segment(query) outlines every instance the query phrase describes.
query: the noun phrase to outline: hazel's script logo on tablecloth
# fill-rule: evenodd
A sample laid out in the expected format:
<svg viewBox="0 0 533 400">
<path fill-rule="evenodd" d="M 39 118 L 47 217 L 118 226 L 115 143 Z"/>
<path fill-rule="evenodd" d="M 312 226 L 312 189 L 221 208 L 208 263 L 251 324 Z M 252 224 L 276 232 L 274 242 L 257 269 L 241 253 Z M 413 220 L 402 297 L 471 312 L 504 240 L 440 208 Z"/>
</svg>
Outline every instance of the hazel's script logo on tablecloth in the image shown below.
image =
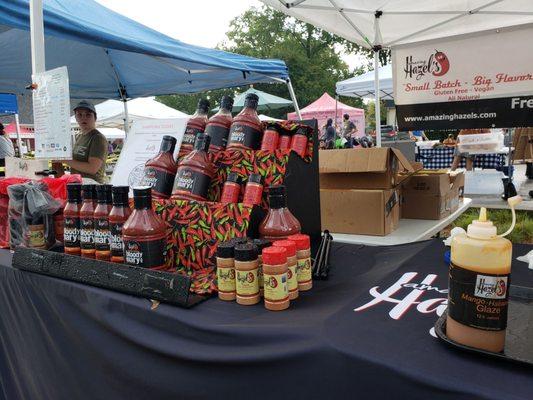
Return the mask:
<svg viewBox="0 0 533 400">
<path fill-rule="evenodd" d="M 405 78 L 416 78 L 416 80 L 420 80 L 424 76 L 429 73 L 434 76 L 439 77 L 445 75 L 449 70 L 450 66 L 450 62 L 445 53 L 435 49 L 435 53 L 430 55 L 427 60 L 414 60 L 412 56 L 406 57 L 405 68 L 404 66 Z"/>
<path fill-rule="evenodd" d="M 449 289 L 442 289 L 436 286 L 431 286 L 437 277 L 437 274 L 428 274 L 420 283 L 412 281 L 417 277 L 418 272 L 407 272 L 391 286 L 379 293 L 379 286 L 375 286 L 369 290 L 370 295 L 375 298 L 364 305 L 354 309 L 355 312 L 361 312 L 382 303 L 388 303 L 395 304 L 389 312 L 389 316 L 395 320 L 401 319 L 403 315 L 415 306 L 417 311 L 424 314 L 436 313 L 440 317 L 446 309 L 448 300 L 447 296 Z M 446 295 L 445 297 L 436 297 L 424 300 L 420 300 L 424 295 Z M 406 292 L 403 297 L 394 297 L 400 291 Z M 430 328 L 430 334 L 436 338 L 434 328 Z"/>
</svg>

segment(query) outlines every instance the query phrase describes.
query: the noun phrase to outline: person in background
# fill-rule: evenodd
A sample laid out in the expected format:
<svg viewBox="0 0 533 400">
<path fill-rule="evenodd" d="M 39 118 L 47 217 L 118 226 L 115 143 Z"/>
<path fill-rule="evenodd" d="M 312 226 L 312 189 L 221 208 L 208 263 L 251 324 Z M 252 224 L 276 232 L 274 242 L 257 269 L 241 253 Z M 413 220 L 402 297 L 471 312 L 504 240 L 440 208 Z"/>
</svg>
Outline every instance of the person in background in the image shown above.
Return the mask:
<svg viewBox="0 0 533 400">
<path fill-rule="evenodd" d="M 5 131 L 4 126 L 1 122 L 0 125 L 0 176 L 5 176 L 5 157 L 13 157 L 15 154 L 15 150 L 12 142 L 9 138 Z"/>
<path fill-rule="evenodd" d="M 108 153 L 108 145 L 105 136 L 95 128 L 97 116 L 96 110 L 92 104 L 85 100 L 78 103 L 74 110 L 76 120 L 82 133 L 76 138 L 73 150 L 73 160 L 63 161 L 66 164 L 70 166 L 72 174 L 80 174 L 84 180 L 90 179 L 100 183 L 105 183 L 105 163 Z"/>
<path fill-rule="evenodd" d="M 335 129 L 333 126 L 333 121 L 330 117 L 327 121 L 326 126 L 325 137 L 326 149 L 333 149 L 335 145 L 335 141 L 336 133 Z"/>
<path fill-rule="evenodd" d="M 353 148 L 354 146 L 354 141 L 356 138 L 357 129 L 355 125 L 350 119 L 349 114 L 344 114 L 343 117 L 343 135 L 346 140 L 345 147 L 346 148 Z"/>
<path fill-rule="evenodd" d="M 424 131 L 420 130 L 414 130 L 416 131 L 411 131 L 409 132 L 411 140 L 418 141 L 425 141 L 429 140 L 425 134 Z"/>
<path fill-rule="evenodd" d="M 467 152 L 459 152 L 459 146 L 455 146 L 454 157 L 451 167 L 451 171 L 455 171 L 458 167 L 462 158 L 466 158 L 466 171 L 472 171 L 473 169 L 474 160 L 475 156 L 471 155 Z M 489 133 L 491 131 L 488 129 L 462 129 L 458 135 L 457 140 L 460 144 L 460 136 L 471 134 Z"/>
</svg>

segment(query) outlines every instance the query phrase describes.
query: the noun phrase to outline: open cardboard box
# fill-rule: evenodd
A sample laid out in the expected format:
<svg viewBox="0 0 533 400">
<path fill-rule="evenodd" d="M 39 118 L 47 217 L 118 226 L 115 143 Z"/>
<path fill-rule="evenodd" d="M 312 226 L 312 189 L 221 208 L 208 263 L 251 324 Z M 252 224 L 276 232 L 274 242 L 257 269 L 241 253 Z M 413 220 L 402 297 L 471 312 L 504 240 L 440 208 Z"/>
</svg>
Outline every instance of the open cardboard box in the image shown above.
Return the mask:
<svg viewBox="0 0 533 400">
<path fill-rule="evenodd" d="M 369 235 L 386 235 L 392 232 L 397 227 L 400 215 L 398 185 L 415 172 L 415 168 L 404 156 L 399 150 L 392 148 L 371 148 L 367 149 L 324 150 L 320 152 L 319 160 L 321 215 L 322 227 L 336 233 L 362 234 Z"/>
</svg>

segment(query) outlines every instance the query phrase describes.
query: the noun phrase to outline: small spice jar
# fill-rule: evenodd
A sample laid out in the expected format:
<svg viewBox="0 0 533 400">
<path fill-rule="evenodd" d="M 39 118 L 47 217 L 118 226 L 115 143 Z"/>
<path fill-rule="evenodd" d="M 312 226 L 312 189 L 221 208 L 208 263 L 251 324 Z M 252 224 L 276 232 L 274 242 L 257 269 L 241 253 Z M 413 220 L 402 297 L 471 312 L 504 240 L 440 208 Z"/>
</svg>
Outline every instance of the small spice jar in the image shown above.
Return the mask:
<svg viewBox="0 0 533 400">
<path fill-rule="evenodd" d="M 290 134 L 286 132 L 282 132 L 279 139 L 279 143 L 278 148 L 283 150 L 286 149 L 290 149 L 291 147 L 291 138 Z"/>
<path fill-rule="evenodd" d="M 247 205 L 261 205 L 262 199 L 263 190 L 262 177 L 260 174 L 252 173 L 249 177 L 246 185 L 243 199 L 243 203 Z"/>
<path fill-rule="evenodd" d="M 235 172 L 231 172 L 228 176 L 226 181 L 224 184 L 221 196 L 220 202 L 225 204 L 232 203 L 238 203 L 239 197 L 241 190 L 241 179 L 239 175 Z"/>
<path fill-rule="evenodd" d="M 257 247 L 258 249 L 258 279 L 259 283 L 260 295 L 263 296 L 264 284 L 263 271 L 262 267 L 263 263 L 262 252 L 264 249 L 269 247 L 272 245 L 271 241 L 264 239 L 254 239 L 253 242 Z"/>
<path fill-rule="evenodd" d="M 273 247 L 281 247 L 285 248 L 286 252 L 288 267 L 287 277 L 288 281 L 289 299 L 293 300 L 299 297 L 299 290 L 297 276 L 297 264 L 296 247 L 296 243 L 292 241 L 288 240 L 281 240 L 273 242 Z"/>
<path fill-rule="evenodd" d="M 269 125 L 264 132 L 262 141 L 261 146 L 261 150 L 266 151 L 274 152 L 278 147 L 279 137 L 279 133 L 277 129 L 274 125 Z"/>
<path fill-rule="evenodd" d="M 236 300 L 238 304 L 245 305 L 251 305 L 256 304 L 260 301 L 260 297 L 258 277 L 258 263 L 257 246 L 251 243 L 243 243 L 235 245 L 234 255 L 235 261 L 236 283 Z"/>
<path fill-rule="evenodd" d="M 307 151 L 307 148 L 308 138 L 305 130 L 301 129 L 300 129 L 296 131 L 296 133 L 292 136 L 291 143 L 291 149 L 301 156 L 302 158 L 306 155 Z"/>
<path fill-rule="evenodd" d="M 278 311 L 287 309 L 290 304 L 287 277 L 288 271 L 286 249 L 283 247 L 275 247 L 271 246 L 262 250 L 264 278 L 264 300 L 265 308 L 269 310 Z"/>
<path fill-rule="evenodd" d="M 217 268 L 217 277 L 218 295 L 219 299 L 227 301 L 232 301 L 236 299 L 236 283 L 235 276 L 234 253 L 235 241 L 227 241 L 219 244 L 217 248 L 217 254 L 216 258 Z"/>
<path fill-rule="evenodd" d="M 297 265 L 298 263 L 297 271 L 298 287 L 299 291 L 306 291 L 312 289 L 312 278 L 311 263 L 310 256 L 311 258 L 310 243 L 310 236 L 303 234 L 296 234 L 288 237 L 288 240 L 295 242 L 297 250 Z"/>
</svg>

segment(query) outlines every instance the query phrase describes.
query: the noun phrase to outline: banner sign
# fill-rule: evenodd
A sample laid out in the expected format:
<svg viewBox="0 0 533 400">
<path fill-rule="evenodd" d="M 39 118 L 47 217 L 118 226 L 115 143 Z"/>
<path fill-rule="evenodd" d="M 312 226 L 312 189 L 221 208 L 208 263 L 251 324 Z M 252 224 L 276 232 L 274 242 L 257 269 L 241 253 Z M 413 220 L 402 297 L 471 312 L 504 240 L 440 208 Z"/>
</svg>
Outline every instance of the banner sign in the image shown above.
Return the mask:
<svg viewBox="0 0 533 400">
<path fill-rule="evenodd" d="M 398 47 L 392 50 L 394 91 L 399 130 L 479 128 L 533 126 L 533 52 L 527 50 L 533 37 L 533 27 L 512 30 L 498 31 L 473 36 L 452 38 Z"/>
<path fill-rule="evenodd" d="M 189 118 L 186 118 L 134 120 L 131 129 L 126 139 L 118 161 L 115 167 L 111 181 L 111 185 L 127 185 L 131 187 L 138 186 L 141 182 L 143 175 L 145 162 L 157 155 L 159 151 L 162 139 L 164 135 L 174 136 L 177 140 L 177 142 L 174 156 L 176 156 L 179 150 L 187 122 Z"/>
</svg>

